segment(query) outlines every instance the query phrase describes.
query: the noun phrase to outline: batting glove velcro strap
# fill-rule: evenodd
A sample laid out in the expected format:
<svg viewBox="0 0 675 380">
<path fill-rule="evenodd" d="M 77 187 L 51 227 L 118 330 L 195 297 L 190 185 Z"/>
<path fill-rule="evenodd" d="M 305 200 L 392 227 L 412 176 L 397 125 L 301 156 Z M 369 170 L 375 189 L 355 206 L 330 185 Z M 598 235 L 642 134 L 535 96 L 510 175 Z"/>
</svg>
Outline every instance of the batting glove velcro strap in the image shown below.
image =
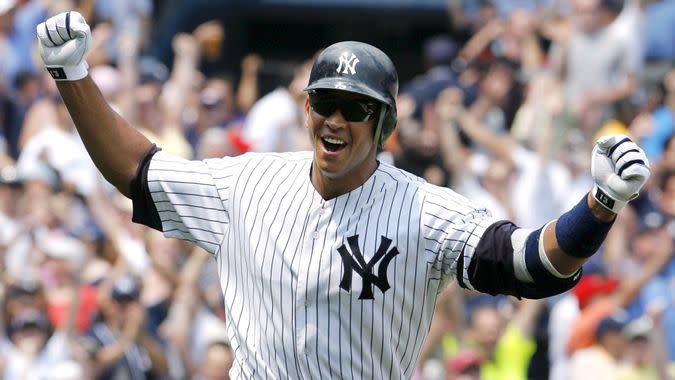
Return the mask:
<svg viewBox="0 0 675 380">
<path fill-rule="evenodd" d="M 613 135 L 600 138 L 593 149 L 591 171 L 593 177 L 596 184 L 593 190 L 593 197 L 606 208 L 616 214 L 631 200 L 637 197 L 640 190 L 650 176 L 649 162 L 643 150 L 628 137 L 624 135 Z"/>
<path fill-rule="evenodd" d="M 59 14 L 48 19 L 44 22 L 37 25 L 36 29 L 39 45 L 40 54 L 48 71 L 55 80 L 78 80 L 87 76 L 88 68 L 85 58 L 92 45 L 92 37 L 90 28 L 80 13 L 73 11 Z"/>
</svg>

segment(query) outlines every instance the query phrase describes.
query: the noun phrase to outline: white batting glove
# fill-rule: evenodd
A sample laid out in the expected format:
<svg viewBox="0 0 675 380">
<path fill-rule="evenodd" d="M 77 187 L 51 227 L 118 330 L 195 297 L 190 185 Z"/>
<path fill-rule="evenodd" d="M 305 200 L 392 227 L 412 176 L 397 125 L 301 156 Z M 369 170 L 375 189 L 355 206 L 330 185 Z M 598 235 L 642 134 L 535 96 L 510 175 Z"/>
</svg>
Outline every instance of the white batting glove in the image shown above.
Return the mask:
<svg viewBox="0 0 675 380">
<path fill-rule="evenodd" d="M 595 199 L 612 212 L 617 213 L 631 200 L 637 197 L 640 190 L 650 176 L 649 162 L 643 150 L 625 135 L 604 136 L 597 142 L 593 150 L 591 172 L 596 184 L 593 190 L 593 195 Z"/>
<path fill-rule="evenodd" d="M 92 36 L 90 28 L 80 13 L 73 11 L 59 14 L 48 19 L 36 27 L 40 53 L 49 73 L 57 81 L 67 80 L 69 81 L 82 79 L 87 76 L 88 66 L 85 58 L 92 44 Z"/>
</svg>

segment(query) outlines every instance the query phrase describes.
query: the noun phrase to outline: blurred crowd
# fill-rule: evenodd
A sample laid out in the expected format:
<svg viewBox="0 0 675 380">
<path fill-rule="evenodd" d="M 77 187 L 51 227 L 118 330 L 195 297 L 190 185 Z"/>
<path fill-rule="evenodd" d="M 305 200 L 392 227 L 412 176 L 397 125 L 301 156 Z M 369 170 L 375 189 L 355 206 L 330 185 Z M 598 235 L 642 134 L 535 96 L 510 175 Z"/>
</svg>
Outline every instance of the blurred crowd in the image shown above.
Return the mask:
<svg viewBox="0 0 675 380">
<path fill-rule="evenodd" d="M 525 379 L 584 380 L 675 379 L 675 120 L 675 0 L 448 0 L 448 32 L 426 40 L 420 48 L 422 73 L 400 84 L 397 131 L 378 156 L 439 186 L 448 186 L 492 211 L 494 217 L 512 220 L 522 227 L 538 228 L 574 205 L 593 187 L 589 161 L 594 142 L 604 134 L 624 133 L 636 139 L 649 155 L 653 175 L 643 192 L 619 216 L 604 246 L 584 267 L 584 279 L 570 292 L 541 301 L 479 295 L 450 284 L 439 297 L 435 316 L 415 377 L 421 380 L 450 379 L 514 380 Z M 131 222 L 132 205 L 101 177 L 86 153 L 51 78 L 41 66 L 34 39 L 35 25 L 59 11 L 78 9 L 92 25 L 94 42 L 89 59 L 90 73 L 111 106 L 165 151 L 191 159 L 238 155 L 250 151 L 290 151 L 311 149 L 304 126 L 304 91 L 313 57 L 298 57 L 287 79 L 270 93 L 260 93 L 259 71 L 266 57 L 246 55 L 236 76 L 227 73 L 207 74 L 200 68 L 220 56 L 226 29 L 219 21 L 207 21 L 188 33 L 177 34 L 172 41 L 173 62 L 168 66 L 147 54 L 154 2 L 147 0 L 0 0 L 0 349 L 0 371 L 5 379 L 226 379 L 233 357 L 228 341 L 222 293 L 212 258 L 204 251 Z"/>
</svg>

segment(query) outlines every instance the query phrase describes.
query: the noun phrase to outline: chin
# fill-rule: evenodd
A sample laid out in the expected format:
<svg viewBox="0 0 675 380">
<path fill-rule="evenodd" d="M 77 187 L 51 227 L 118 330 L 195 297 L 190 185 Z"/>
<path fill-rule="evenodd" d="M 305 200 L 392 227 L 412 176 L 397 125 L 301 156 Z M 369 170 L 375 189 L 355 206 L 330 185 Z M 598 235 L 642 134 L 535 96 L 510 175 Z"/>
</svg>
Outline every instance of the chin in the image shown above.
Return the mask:
<svg viewBox="0 0 675 380">
<path fill-rule="evenodd" d="M 332 179 L 336 179 L 344 176 L 346 170 L 340 165 L 326 160 L 320 159 L 317 162 L 319 170 L 322 176 L 326 178 Z"/>
<path fill-rule="evenodd" d="M 338 178 L 342 176 L 342 171 L 334 167 L 333 166 L 333 165 L 320 162 L 319 164 L 319 168 L 322 176 L 328 178 L 333 179 Z"/>
</svg>

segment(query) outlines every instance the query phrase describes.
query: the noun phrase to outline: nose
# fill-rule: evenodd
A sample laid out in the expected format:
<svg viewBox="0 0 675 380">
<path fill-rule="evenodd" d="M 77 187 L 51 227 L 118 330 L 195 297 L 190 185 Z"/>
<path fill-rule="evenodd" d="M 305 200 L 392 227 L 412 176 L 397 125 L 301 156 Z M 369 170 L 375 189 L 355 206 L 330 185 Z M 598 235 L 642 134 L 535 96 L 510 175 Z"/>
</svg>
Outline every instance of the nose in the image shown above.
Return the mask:
<svg viewBox="0 0 675 380">
<path fill-rule="evenodd" d="M 325 122 L 331 129 L 335 129 L 340 128 L 346 126 L 347 122 L 343 116 L 340 109 L 338 107 L 331 115 L 326 118 Z"/>
</svg>

